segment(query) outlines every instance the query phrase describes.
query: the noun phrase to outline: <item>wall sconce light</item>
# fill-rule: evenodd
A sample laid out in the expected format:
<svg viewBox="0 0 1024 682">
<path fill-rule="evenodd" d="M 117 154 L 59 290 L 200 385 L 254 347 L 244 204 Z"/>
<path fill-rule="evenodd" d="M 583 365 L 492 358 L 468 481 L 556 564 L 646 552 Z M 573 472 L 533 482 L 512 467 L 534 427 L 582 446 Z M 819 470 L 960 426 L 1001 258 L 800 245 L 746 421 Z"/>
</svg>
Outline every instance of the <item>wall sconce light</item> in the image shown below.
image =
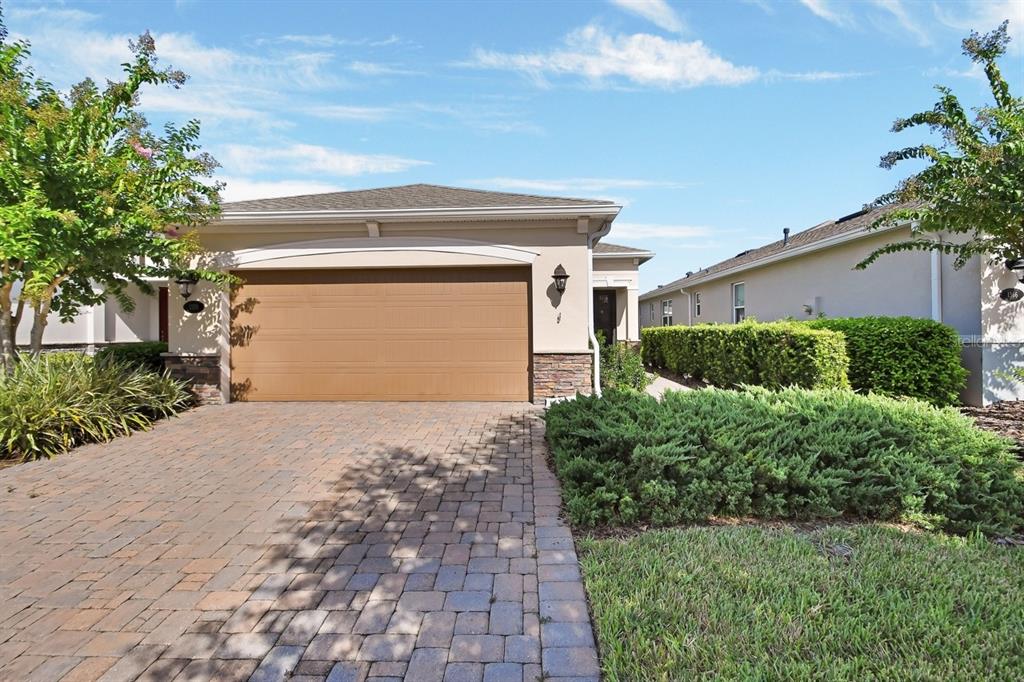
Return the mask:
<svg viewBox="0 0 1024 682">
<path fill-rule="evenodd" d="M 1012 272 L 1022 282 L 1024 282 L 1024 258 L 1008 259 L 1005 263 L 1006 269 Z M 1024 298 L 1024 292 L 1014 287 L 1001 289 L 1000 298 L 1006 302 L 1017 302 Z"/>
<path fill-rule="evenodd" d="M 191 297 L 194 287 L 198 282 L 198 278 L 193 272 L 188 272 L 179 277 L 176 281 L 182 297 L 187 300 Z"/>
<path fill-rule="evenodd" d="M 556 290 L 561 294 L 565 291 L 567 281 L 569 277 L 564 268 L 560 263 L 555 269 L 552 278 L 554 282 Z"/>
</svg>

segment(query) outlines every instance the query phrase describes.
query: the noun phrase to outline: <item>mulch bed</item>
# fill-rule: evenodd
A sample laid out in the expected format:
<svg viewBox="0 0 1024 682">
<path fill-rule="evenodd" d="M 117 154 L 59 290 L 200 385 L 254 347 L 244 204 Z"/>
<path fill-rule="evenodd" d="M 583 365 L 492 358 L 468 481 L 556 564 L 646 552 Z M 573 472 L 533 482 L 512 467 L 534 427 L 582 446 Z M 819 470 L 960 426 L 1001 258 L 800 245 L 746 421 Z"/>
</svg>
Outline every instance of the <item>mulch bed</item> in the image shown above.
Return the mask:
<svg viewBox="0 0 1024 682">
<path fill-rule="evenodd" d="M 964 407 L 960 408 L 964 414 L 973 418 L 979 427 L 1013 439 L 1018 445 L 1018 454 L 1024 454 L 1024 401 L 1005 401 L 982 408 L 978 407 Z"/>
</svg>

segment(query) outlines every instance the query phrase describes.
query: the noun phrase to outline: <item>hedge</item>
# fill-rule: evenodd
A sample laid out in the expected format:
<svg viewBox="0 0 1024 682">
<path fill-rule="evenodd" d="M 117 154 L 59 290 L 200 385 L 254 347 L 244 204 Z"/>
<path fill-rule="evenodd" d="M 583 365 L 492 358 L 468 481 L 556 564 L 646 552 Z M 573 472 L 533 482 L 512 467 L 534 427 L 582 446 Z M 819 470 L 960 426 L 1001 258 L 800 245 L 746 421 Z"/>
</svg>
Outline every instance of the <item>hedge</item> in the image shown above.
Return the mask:
<svg viewBox="0 0 1024 682">
<path fill-rule="evenodd" d="M 161 354 L 167 352 L 168 346 L 166 342 L 152 341 L 113 344 L 100 349 L 96 354 L 97 360 L 105 362 L 111 361 L 125 364 L 162 373 L 164 366 Z"/>
<path fill-rule="evenodd" d="M 901 400 L 837 389 L 811 391 L 795 388 L 773 391 L 755 387 L 740 391 L 714 389 L 668 392 L 661 401 L 635 392 L 607 391 L 603 398 L 581 397 L 551 406 L 546 415 L 548 438 L 569 516 L 577 525 L 590 526 L 650 522 L 658 526 L 722 516 L 779 519 L 814 519 L 848 517 L 902 522 L 958 533 L 1011 533 L 1024 527 L 1024 474 L 1021 463 L 1011 454 L 1010 441 L 979 429 L 953 408 L 936 408 L 922 401 Z"/>
<path fill-rule="evenodd" d="M 655 327 L 642 329 L 643 358 L 647 364 L 727 388 L 745 384 L 779 388 L 790 386 L 809 388 L 840 388 L 848 386 L 847 373 L 848 360 L 842 335 L 828 330 L 813 329 L 796 322 L 761 323 L 747 320 L 739 324 L 720 325 L 706 324 L 691 326 Z"/>
<path fill-rule="evenodd" d="M 968 374 L 961 364 L 961 344 L 959 334 L 951 327 L 931 320 L 906 317 L 864 317 L 860 318 L 824 318 L 806 323 L 811 328 L 841 332 L 846 338 L 846 351 L 850 361 L 848 373 L 850 384 L 855 390 L 918 398 L 939 406 L 956 405 Z"/>
</svg>

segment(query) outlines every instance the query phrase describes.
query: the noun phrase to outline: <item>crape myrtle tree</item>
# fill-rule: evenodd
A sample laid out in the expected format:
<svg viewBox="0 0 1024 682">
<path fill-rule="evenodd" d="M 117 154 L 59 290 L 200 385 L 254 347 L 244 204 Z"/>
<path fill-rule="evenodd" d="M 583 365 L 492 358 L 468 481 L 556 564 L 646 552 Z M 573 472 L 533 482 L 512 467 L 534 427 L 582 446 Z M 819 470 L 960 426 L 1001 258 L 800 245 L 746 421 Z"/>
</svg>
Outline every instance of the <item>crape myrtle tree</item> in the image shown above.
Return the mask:
<svg viewBox="0 0 1024 682">
<path fill-rule="evenodd" d="M 875 200 L 878 206 L 896 206 L 873 224 L 873 228 L 911 222 L 916 226 L 911 238 L 878 248 L 856 267 L 863 270 L 884 254 L 915 250 L 936 250 L 955 255 L 954 267 L 963 267 L 975 254 L 994 262 L 1002 259 L 1012 266 L 1024 256 L 1024 98 L 1013 97 L 996 61 L 1006 52 L 1008 22 L 1003 22 L 995 31 L 982 35 L 974 32 L 962 42 L 963 53 L 984 69 L 994 102 L 976 109 L 970 117 L 956 96 L 947 87 L 937 86 L 940 98 L 932 110 L 896 120 L 891 130 L 897 132 L 924 125 L 941 134 L 943 142 L 938 146 L 926 143 L 892 152 L 882 157 L 881 166 L 886 169 L 911 158 L 929 162 L 926 168 L 901 182 L 895 190 Z M 959 236 L 951 241 L 938 241 L 940 235 Z"/>
<path fill-rule="evenodd" d="M 149 279 L 181 275 L 202 251 L 193 229 L 217 215 L 219 185 L 210 179 L 217 163 L 198 148 L 199 124 L 195 119 L 179 127 L 168 123 L 158 135 L 138 110 L 140 90 L 145 86 L 180 87 L 187 78 L 183 73 L 158 65 L 154 40 L 147 32 L 130 45 L 133 59 L 124 65 L 124 81 L 109 82 L 103 89 L 87 78 L 65 94 L 34 75 L 27 63 L 29 44 L 9 41 L 0 34 L 0 359 L 9 371 L 16 359 L 15 342 L 17 329 L 24 315 L 32 318 L 31 353 L 39 353 L 50 313 L 67 322 L 83 309 L 113 297 L 126 310 L 134 309 L 130 284 L 147 294 L 154 293 Z M 196 271 L 200 278 L 224 282 L 228 277 L 215 271 Z"/>
</svg>

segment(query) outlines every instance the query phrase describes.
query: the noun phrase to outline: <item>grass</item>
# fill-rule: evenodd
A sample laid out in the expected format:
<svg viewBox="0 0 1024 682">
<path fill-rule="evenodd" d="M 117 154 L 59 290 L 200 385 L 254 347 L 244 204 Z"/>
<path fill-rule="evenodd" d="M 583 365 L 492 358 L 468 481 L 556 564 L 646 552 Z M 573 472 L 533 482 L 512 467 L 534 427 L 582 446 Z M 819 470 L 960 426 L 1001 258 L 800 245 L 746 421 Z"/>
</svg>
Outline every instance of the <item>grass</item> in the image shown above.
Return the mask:
<svg viewBox="0 0 1024 682">
<path fill-rule="evenodd" d="M 647 681 L 695 679 L 766 680 L 1018 680 L 1024 667 L 1024 550 L 997 546 L 981 539 L 912 532 L 881 525 L 857 525 L 801 530 L 790 527 L 746 526 L 709 526 L 651 532 L 625 539 L 583 539 L 580 548 L 606 679 Z"/>
</svg>

